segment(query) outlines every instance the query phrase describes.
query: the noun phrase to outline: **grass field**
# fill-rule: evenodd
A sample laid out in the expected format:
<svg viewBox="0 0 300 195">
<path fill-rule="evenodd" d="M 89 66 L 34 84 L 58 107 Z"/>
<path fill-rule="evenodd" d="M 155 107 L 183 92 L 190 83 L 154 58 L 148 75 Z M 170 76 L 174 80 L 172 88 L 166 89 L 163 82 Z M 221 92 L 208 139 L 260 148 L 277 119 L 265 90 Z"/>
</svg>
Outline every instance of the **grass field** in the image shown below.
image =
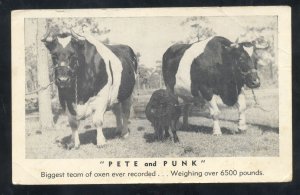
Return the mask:
<svg viewBox="0 0 300 195">
<path fill-rule="evenodd" d="M 176 144 L 169 140 L 161 142 L 154 140 L 154 131 L 150 123 L 145 118 L 143 111 L 151 93 L 141 93 L 136 100 L 134 107 L 136 115 L 130 119 L 130 135 L 126 140 L 122 140 L 116 137 L 115 126 L 115 118 L 109 110 L 105 115 L 104 124 L 104 134 L 107 139 L 107 145 L 103 148 L 96 148 L 96 130 L 90 126 L 90 119 L 82 122 L 79 129 L 81 145 L 79 149 L 68 150 L 64 147 L 70 139 L 71 130 L 68 124 L 66 116 L 61 115 L 55 125 L 55 130 L 50 130 L 42 132 L 39 131 L 38 117 L 35 117 L 34 113 L 28 116 L 26 120 L 26 158 L 47 158 L 51 159 L 60 158 L 105 158 L 114 157 L 118 158 L 131 157 L 142 157 L 146 158 L 155 157 L 174 157 L 189 156 L 193 157 L 250 156 L 279 156 L 278 103 L 278 90 L 274 89 L 270 90 L 264 90 L 256 90 L 256 96 L 261 105 L 266 111 L 253 107 L 254 103 L 251 91 L 246 91 L 248 108 L 246 114 L 248 125 L 248 131 L 244 134 L 233 134 L 234 130 L 237 129 L 237 124 L 238 114 L 236 108 L 230 108 L 220 104 L 221 113 L 220 120 L 223 136 L 215 136 L 211 135 L 212 129 L 212 121 L 206 108 L 201 110 L 196 108 L 192 111 L 190 119 L 190 129 L 178 129 L 178 136 L 181 142 Z"/>
</svg>

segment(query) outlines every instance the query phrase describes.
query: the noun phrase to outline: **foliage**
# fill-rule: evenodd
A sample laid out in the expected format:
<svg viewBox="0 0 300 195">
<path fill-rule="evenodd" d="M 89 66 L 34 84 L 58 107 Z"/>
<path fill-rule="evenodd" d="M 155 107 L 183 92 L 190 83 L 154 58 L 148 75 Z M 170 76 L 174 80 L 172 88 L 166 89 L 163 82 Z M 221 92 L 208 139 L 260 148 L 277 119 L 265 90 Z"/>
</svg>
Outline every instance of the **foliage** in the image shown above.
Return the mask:
<svg viewBox="0 0 300 195">
<path fill-rule="evenodd" d="M 149 88 L 149 78 L 151 74 L 151 68 L 146 67 L 146 66 L 142 64 L 138 66 L 138 86 L 140 89 L 144 89 Z"/>
<path fill-rule="evenodd" d="M 156 62 L 156 66 L 154 67 L 148 67 L 143 64 L 140 64 L 138 67 L 138 73 L 137 84 L 139 88 L 144 90 L 147 89 L 158 89 L 163 87 L 164 85 L 162 75 L 162 69 L 161 60 L 157 60 Z M 138 52 L 137 51 L 136 55 L 139 62 L 139 57 L 142 55 Z"/>
<path fill-rule="evenodd" d="M 37 68 L 36 63 L 37 65 L 37 59 L 35 55 L 36 50 L 35 45 L 36 44 L 34 44 L 25 48 L 25 52 L 26 72 L 25 71 L 26 79 L 26 92 L 29 92 L 37 89 Z"/>
<path fill-rule="evenodd" d="M 267 24 L 266 25 L 257 27 L 258 26 L 249 26 L 245 27 L 245 31 L 241 34 L 241 38 L 244 40 L 255 40 L 259 42 L 265 42 L 268 44 L 268 48 L 261 49 L 255 48 L 252 57 L 253 61 L 257 64 L 260 74 L 263 78 L 268 84 L 277 83 L 278 78 L 277 77 L 278 73 L 276 50 L 277 47 L 276 42 L 277 25 L 275 22 L 271 22 Z"/>
<path fill-rule="evenodd" d="M 102 30 L 99 26 L 99 22 L 94 18 L 50 18 L 52 19 L 47 19 L 47 27 L 52 34 L 54 35 L 62 33 L 69 32 L 71 28 L 72 29 L 76 32 L 80 33 L 81 31 L 82 33 L 82 27 L 85 23 L 86 24 L 90 26 L 91 32 L 95 36 L 99 38 L 101 34 L 102 35 L 108 34 L 111 31 L 105 27 Z M 107 37 L 103 40 L 108 39 Z"/>
<path fill-rule="evenodd" d="M 205 39 L 214 35 L 215 35 L 215 33 L 210 25 L 209 19 L 207 17 L 201 16 L 189 17 L 187 18 L 182 22 L 181 23 L 182 26 L 186 26 L 190 27 L 190 35 L 187 39 L 186 42 L 188 43 L 197 42 Z"/>
</svg>

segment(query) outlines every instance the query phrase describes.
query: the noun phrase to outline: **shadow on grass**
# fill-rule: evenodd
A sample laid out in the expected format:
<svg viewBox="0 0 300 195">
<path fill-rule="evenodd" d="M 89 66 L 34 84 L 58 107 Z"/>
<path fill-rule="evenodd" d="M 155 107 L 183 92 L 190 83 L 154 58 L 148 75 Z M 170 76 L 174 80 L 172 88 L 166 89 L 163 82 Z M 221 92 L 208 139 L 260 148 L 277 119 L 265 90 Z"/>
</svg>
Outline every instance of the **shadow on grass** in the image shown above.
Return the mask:
<svg viewBox="0 0 300 195">
<path fill-rule="evenodd" d="M 92 130 L 89 130 L 79 134 L 79 138 L 80 142 L 81 145 L 92 144 L 96 145 L 97 143 L 96 139 L 97 133 L 96 129 Z M 107 140 L 117 138 L 115 137 L 119 137 L 120 133 L 116 131 L 116 128 L 103 128 L 103 133 L 105 137 Z M 71 135 L 64 137 L 61 140 L 61 144 L 66 147 L 71 141 Z"/>
<path fill-rule="evenodd" d="M 178 128 L 178 130 L 177 131 L 192 132 L 200 133 L 205 134 L 212 134 L 213 130 L 213 128 L 208 126 L 200 125 L 189 124 L 188 128 L 184 129 L 182 127 Z M 234 134 L 234 131 L 225 127 L 221 127 L 221 130 L 222 134 L 226 134 L 230 135 Z M 182 126 L 182 122 L 181 124 L 180 122 L 178 126 Z"/>
<path fill-rule="evenodd" d="M 183 129 L 179 128 L 177 131 L 189 132 L 193 132 L 205 134 L 212 134 L 212 127 L 205 126 L 193 125 L 189 125 L 188 129 Z M 158 141 L 154 133 L 144 133 L 144 136 L 143 136 L 146 141 L 146 143 L 151 143 L 156 142 Z M 221 128 L 222 134 L 227 135 L 233 135 L 234 133 L 233 131 L 227 128 L 223 127 Z M 179 138 L 180 140 L 180 137 Z"/>
<path fill-rule="evenodd" d="M 147 144 L 148 143 L 152 143 L 157 141 L 157 140 L 154 133 L 144 133 L 144 136 L 143 136 Z"/>
<path fill-rule="evenodd" d="M 184 131 L 189 132 L 187 131 L 196 132 L 200 132 L 206 134 L 211 134 L 212 132 L 212 127 L 198 125 L 194 125 L 190 124 L 188 129 L 184 129 L 180 128 L 177 130 L 181 131 Z M 279 128 L 266 125 L 248 122 L 247 124 L 257 128 L 261 129 L 262 133 L 263 134 L 269 132 L 279 133 Z M 221 130 L 223 134 L 233 134 L 233 130 L 231 130 L 227 128 L 221 127 Z M 194 114 L 193 116 L 203 117 L 204 118 L 211 119 L 210 115 L 209 114 L 201 113 L 199 114 Z M 218 119 L 221 121 L 225 121 L 235 123 L 233 124 L 237 125 L 237 120 L 227 119 Z M 139 119 L 146 119 L 145 116 L 142 115 L 135 118 Z M 181 127 L 182 125 L 182 124 L 180 121 L 178 126 Z"/>
<path fill-rule="evenodd" d="M 173 139 L 171 135 L 167 137 L 163 137 L 162 141 L 161 139 L 160 141 L 155 135 L 155 133 L 144 133 L 143 139 L 144 138 L 146 142 L 146 143 L 161 142 L 165 142 L 169 141 Z"/>
<path fill-rule="evenodd" d="M 263 134 L 267 132 L 273 132 L 279 134 L 279 128 L 277 127 L 271 127 L 266 125 L 254 124 L 249 123 L 250 125 L 258 127 L 260 130 L 261 128 L 262 134 Z"/>
<path fill-rule="evenodd" d="M 212 134 L 212 127 L 211 127 L 200 125 L 189 124 L 189 125 L 188 129 L 184 129 L 180 128 L 176 131 L 194 132 L 206 134 Z M 265 125 L 251 123 L 247 123 L 251 126 L 252 126 L 256 127 L 262 131 L 262 134 L 269 132 L 277 133 L 278 135 L 279 131 L 279 128 L 277 127 L 272 127 Z M 229 129 L 225 127 L 221 127 L 222 134 L 232 135 L 237 133 L 233 130 Z"/>
</svg>

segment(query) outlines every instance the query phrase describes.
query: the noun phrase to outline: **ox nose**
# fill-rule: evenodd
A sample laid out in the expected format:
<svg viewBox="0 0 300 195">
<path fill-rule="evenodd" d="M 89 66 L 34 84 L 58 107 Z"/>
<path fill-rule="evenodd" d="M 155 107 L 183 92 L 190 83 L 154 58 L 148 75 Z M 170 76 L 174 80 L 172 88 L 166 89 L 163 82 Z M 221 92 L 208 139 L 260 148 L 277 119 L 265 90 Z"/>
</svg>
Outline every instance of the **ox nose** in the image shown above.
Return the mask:
<svg viewBox="0 0 300 195">
<path fill-rule="evenodd" d="M 60 77 L 56 79 L 60 82 L 60 83 L 67 82 L 71 79 L 67 77 Z"/>
<path fill-rule="evenodd" d="M 256 79 L 252 81 L 252 85 L 255 86 L 261 85 L 260 84 L 260 80 L 261 79 L 257 78 Z"/>
</svg>

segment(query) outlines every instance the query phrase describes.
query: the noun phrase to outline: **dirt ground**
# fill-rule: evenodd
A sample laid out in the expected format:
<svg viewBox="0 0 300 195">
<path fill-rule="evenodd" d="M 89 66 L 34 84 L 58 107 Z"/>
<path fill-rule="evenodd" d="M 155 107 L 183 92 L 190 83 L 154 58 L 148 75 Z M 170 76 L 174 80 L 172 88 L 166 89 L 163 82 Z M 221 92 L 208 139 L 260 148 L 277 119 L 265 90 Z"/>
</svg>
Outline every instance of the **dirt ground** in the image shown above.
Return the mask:
<svg viewBox="0 0 300 195">
<path fill-rule="evenodd" d="M 247 93 L 247 101 L 248 107 L 246 114 L 248 125 L 248 129 L 246 133 L 242 134 L 232 134 L 237 128 L 238 114 L 236 108 L 230 108 L 220 105 L 221 113 L 220 120 L 223 136 L 212 136 L 212 122 L 207 109 L 194 109 L 190 115 L 190 129 L 179 129 L 177 133 L 181 143 L 173 143 L 171 139 L 163 142 L 154 140 L 154 129 L 144 116 L 143 109 L 147 101 L 150 96 L 146 95 L 139 98 L 139 103 L 135 105 L 136 115 L 130 119 L 130 136 L 124 140 L 117 138 L 115 130 L 115 118 L 109 110 L 105 115 L 104 124 L 104 134 L 107 139 L 107 145 L 103 148 L 96 148 L 96 130 L 90 126 L 90 119 L 82 122 L 79 130 L 81 145 L 79 149 L 66 150 L 65 145 L 69 142 L 71 131 L 65 115 L 60 115 L 55 125 L 55 129 L 41 132 L 39 129 L 38 118 L 33 114 L 26 119 L 26 158 L 34 159 L 39 158 L 55 159 L 74 158 L 119 158 L 134 157 L 139 158 L 162 157 L 201 157 L 262 156 L 279 156 L 279 151 L 278 107 L 278 92 L 275 90 L 257 91 L 256 96 L 264 110 L 253 106 L 254 102 L 249 91 Z"/>
</svg>

